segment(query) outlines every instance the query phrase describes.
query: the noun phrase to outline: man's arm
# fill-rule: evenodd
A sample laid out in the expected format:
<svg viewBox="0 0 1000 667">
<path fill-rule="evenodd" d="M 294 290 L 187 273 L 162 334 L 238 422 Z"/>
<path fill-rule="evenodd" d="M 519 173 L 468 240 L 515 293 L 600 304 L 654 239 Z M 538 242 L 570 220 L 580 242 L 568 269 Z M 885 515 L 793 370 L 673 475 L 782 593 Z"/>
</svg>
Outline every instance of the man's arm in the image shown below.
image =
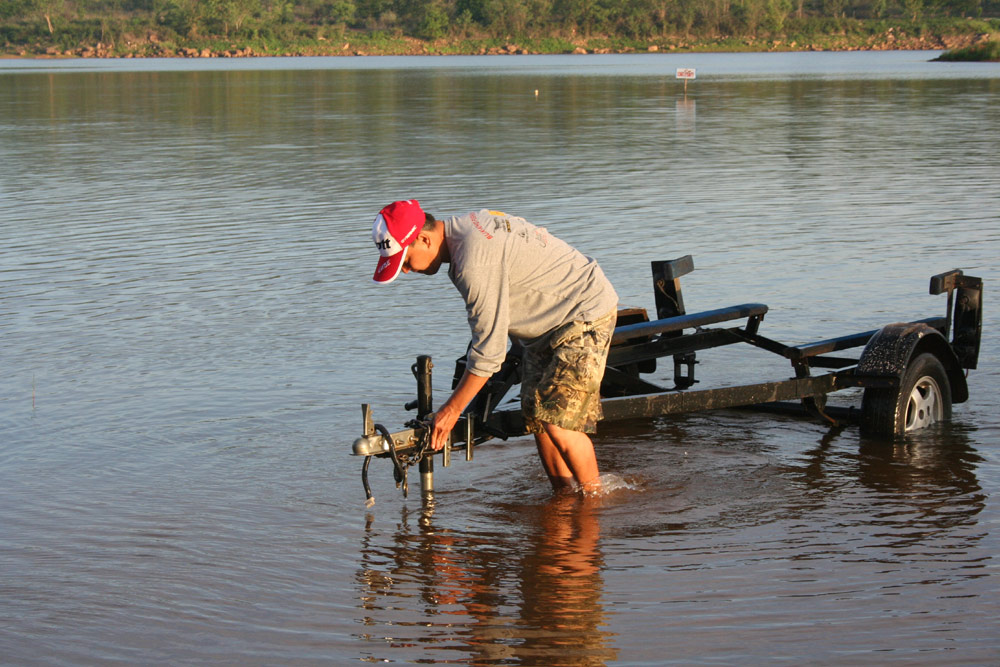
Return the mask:
<svg viewBox="0 0 1000 667">
<path fill-rule="evenodd" d="M 432 449 L 436 451 L 441 450 L 464 409 L 478 393 L 486 383 L 489 378 L 473 374 L 466 368 L 456 388 L 450 397 L 435 414 L 431 442 Z"/>
</svg>

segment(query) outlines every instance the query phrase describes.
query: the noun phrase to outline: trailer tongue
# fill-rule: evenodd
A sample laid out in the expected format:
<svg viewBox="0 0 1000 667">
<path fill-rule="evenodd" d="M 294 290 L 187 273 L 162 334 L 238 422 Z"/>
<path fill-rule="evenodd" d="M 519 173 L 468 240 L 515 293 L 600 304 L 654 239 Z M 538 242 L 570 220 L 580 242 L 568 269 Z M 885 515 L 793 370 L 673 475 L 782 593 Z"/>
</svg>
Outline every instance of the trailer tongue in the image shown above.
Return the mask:
<svg viewBox="0 0 1000 667">
<path fill-rule="evenodd" d="M 734 407 L 787 405 L 791 401 L 825 423 L 857 422 L 867 435 L 890 439 L 950 418 L 952 405 L 969 399 L 965 373 L 977 366 L 982 324 L 982 281 L 957 269 L 930 278 L 930 294 L 948 294 L 946 314 L 913 322 L 888 324 L 882 328 L 796 346 L 785 345 L 758 333 L 768 307 L 756 302 L 696 313 L 686 313 L 679 278 L 695 268 L 691 256 L 651 263 L 657 319 L 650 321 L 644 308 L 620 310 L 601 390 L 605 422 Z M 429 356 L 420 356 L 411 369 L 417 381 L 417 398 L 405 407 L 417 413 L 403 430 L 392 432 L 373 421 L 369 404 L 362 404 L 364 434 L 353 443 L 353 454 L 365 457 L 361 475 L 368 504 L 374 503 L 367 476 L 372 457 L 391 459 L 396 485 L 408 494 L 408 468 L 419 465 L 422 494 L 432 494 L 434 455 L 441 454 L 442 466 L 449 467 L 453 450 L 460 450 L 471 462 L 475 447 L 489 440 L 526 434 L 520 409 L 498 407 L 520 380 L 521 349 L 515 345 L 509 351 L 501 370 L 490 379 L 466 410 L 441 453 L 429 449 L 433 362 Z M 795 377 L 785 380 L 694 391 L 697 352 L 738 343 L 748 344 L 780 356 L 791 362 Z M 860 408 L 827 408 L 826 396 L 849 386 L 865 388 Z M 657 358 L 673 359 L 673 387 L 664 387 L 642 377 L 656 371 Z M 452 386 L 464 371 L 465 357 L 457 361 Z M 862 348 L 858 356 L 842 355 L 843 351 Z"/>
</svg>

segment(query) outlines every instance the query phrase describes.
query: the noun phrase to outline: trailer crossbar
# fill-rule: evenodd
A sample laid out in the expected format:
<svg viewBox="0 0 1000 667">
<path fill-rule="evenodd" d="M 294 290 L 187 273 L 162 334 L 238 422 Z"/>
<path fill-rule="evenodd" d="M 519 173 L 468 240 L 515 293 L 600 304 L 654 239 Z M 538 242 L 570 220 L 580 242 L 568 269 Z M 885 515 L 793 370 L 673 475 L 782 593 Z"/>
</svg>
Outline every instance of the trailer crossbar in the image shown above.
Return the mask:
<svg viewBox="0 0 1000 667">
<path fill-rule="evenodd" d="M 609 352 L 607 365 L 613 367 L 672 355 L 689 353 L 744 342 L 745 338 L 740 335 L 744 332 L 739 328 L 711 329 L 674 338 L 660 338 L 650 342 L 621 346 L 613 346 Z"/>
<path fill-rule="evenodd" d="M 610 344 L 615 345 L 623 343 L 629 340 L 659 334 L 675 332 L 742 318 L 761 318 L 768 310 L 767 305 L 756 303 L 750 303 L 718 309 L 670 317 L 651 321 L 616 327 Z"/>
<path fill-rule="evenodd" d="M 790 347 L 788 356 L 793 361 L 837 351 L 863 346 L 879 331 L 872 330 L 866 332 L 819 341 L 806 345 Z M 947 318 L 933 317 L 915 321 L 915 323 L 924 323 L 943 332 L 947 326 Z"/>
</svg>

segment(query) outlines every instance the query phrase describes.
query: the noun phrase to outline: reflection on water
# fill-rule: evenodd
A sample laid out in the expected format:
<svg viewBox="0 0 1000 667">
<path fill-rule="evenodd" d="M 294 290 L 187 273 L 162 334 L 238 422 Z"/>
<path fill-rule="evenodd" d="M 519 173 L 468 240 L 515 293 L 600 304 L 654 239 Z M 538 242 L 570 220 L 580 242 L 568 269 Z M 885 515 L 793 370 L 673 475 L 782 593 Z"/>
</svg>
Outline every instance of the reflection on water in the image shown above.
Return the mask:
<svg viewBox="0 0 1000 667">
<path fill-rule="evenodd" d="M 565 494 L 538 506 L 510 508 L 497 518 L 511 522 L 510 530 L 492 534 L 474 534 L 438 528 L 434 520 L 435 501 L 426 502 L 413 522 L 405 509 L 399 527 L 390 535 L 378 535 L 370 516 L 361 550 L 362 567 L 356 577 L 359 589 L 359 605 L 365 612 L 363 640 L 385 644 L 384 648 L 366 646 L 361 652 L 372 662 L 391 661 L 396 647 L 415 644 L 432 654 L 442 650 L 440 661 L 449 662 L 447 651 L 457 651 L 473 664 L 603 665 L 617 656 L 605 626 L 599 543 L 598 499 Z M 420 622 L 401 621 L 412 597 L 419 597 L 422 609 Z"/>
<path fill-rule="evenodd" d="M 982 513 L 990 511 L 976 471 L 983 460 L 961 435 L 947 435 L 933 453 L 923 449 L 931 440 L 888 445 L 859 441 L 855 433 L 816 430 L 811 449 L 802 431 L 797 455 L 757 458 L 755 442 L 717 441 L 710 433 L 727 419 L 721 415 L 671 424 L 665 432 L 684 434 L 683 444 L 673 440 L 641 464 L 656 485 L 628 503 L 628 514 L 606 511 L 601 518 L 605 559 L 614 564 L 605 575 L 605 608 L 627 619 L 629 633 L 660 637 L 657 647 L 629 647 L 630 660 L 690 664 L 709 657 L 727 663 L 752 654 L 758 664 L 768 664 L 761 656 L 826 664 L 855 663 L 855 656 L 878 652 L 880 663 L 938 664 L 947 657 L 952 639 L 962 638 L 963 661 L 977 664 L 995 657 L 995 642 L 968 630 L 978 622 L 961 611 L 969 604 L 992 616 L 997 610 L 987 564 L 992 560 Z M 788 423 L 784 428 L 764 425 L 763 451 L 799 427 Z M 849 629 L 850 639 L 831 642 L 810 640 L 819 627 Z M 624 449 L 636 449 L 653 436 L 642 435 Z M 745 419 L 732 415 L 731 429 L 744 427 Z M 670 646 L 670 657 L 663 660 L 663 646 Z M 753 434 L 763 425 L 751 421 Z"/>
<path fill-rule="evenodd" d="M 572 665 L 599 665 L 616 658 L 616 652 L 608 647 L 602 606 L 603 584 L 600 573 L 603 563 L 599 550 L 600 531 L 595 505 L 599 501 L 595 498 L 561 497 L 542 509 L 539 523 L 540 529 L 531 541 L 531 548 L 523 559 L 521 588 L 524 600 L 519 623 L 525 628 L 527 637 L 521 650 L 516 653 L 522 664 L 537 663 Z"/>
<path fill-rule="evenodd" d="M 555 58 L 321 61 L 0 64 L 0 644 L 9 663 L 328 664 L 354 660 L 478 664 L 738 664 L 805 663 L 992 664 L 998 654 L 996 580 L 1000 345 L 987 325 L 969 402 L 955 407 L 953 422 L 891 446 L 862 439 L 857 430 L 744 412 L 696 414 L 602 427 L 595 440 L 602 470 L 629 483 L 603 498 L 551 497 L 530 440 L 498 442 L 436 474 L 434 504 L 401 498 L 381 459 L 370 470 L 377 504 L 365 520 L 359 461 L 346 454 L 361 428 L 358 403 L 371 401 L 377 422 L 402 425 L 414 390 L 409 368 L 417 354 L 434 355 L 439 398 L 468 338 L 462 302 L 446 280 L 404 279 L 387 291 L 370 285 L 371 249 L 364 230 L 384 202 L 412 195 L 438 215 L 496 206 L 546 226 L 599 259 L 626 305 L 653 307 L 648 262 L 693 254 L 696 270 L 682 280 L 689 312 L 756 301 L 771 307 L 760 333 L 791 344 L 865 331 L 890 322 L 944 314 L 945 300 L 926 293 L 928 276 L 958 267 L 995 284 L 1000 246 L 1000 78 L 989 65 L 941 66 L 914 54 L 772 54 Z M 698 388 L 788 378 L 788 361 L 763 353 L 722 349 L 699 354 Z M 685 100 L 673 74 L 679 65 L 699 68 Z"/>
<path fill-rule="evenodd" d="M 872 521 L 864 524 L 892 526 L 904 520 L 907 528 L 888 545 L 891 550 L 926 547 L 942 534 L 958 540 L 952 547 L 969 548 L 981 539 L 981 535 L 960 536 L 962 527 L 974 527 L 987 501 L 975 470 L 986 460 L 969 444 L 968 436 L 961 427 L 941 424 L 893 443 L 862 439 L 856 456 L 852 457 L 850 475 L 869 496 Z M 815 449 L 803 452 L 803 480 L 811 490 L 825 491 L 839 484 L 845 474 L 840 463 L 830 460 L 831 443 L 824 441 Z"/>
<path fill-rule="evenodd" d="M 692 132 L 695 130 L 696 112 L 696 100 L 686 98 L 679 100 L 675 103 L 676 121 L 676 128 L 679 133 L 686 132 Z"/>
<path fill-rule="evenodd" d="M 844 641 L 817 642 L 815 627 L 852 628 L 849 653 L 879 653 L 881 663 L 938 664 L 951 649 L 939 642 L 962 639 L 964 660 L 977 665 L 996 653 L 978 614 L 966 615 L 963 609 L 997 610 L 989 571 L 991 538 L 981 516 L 989 500 L 975 471 L 985 462 L 960 428 L 947 427 L 895 444 L 860 440 L 848 430 L 810 427 L 789 421 L 762 438 L 721 437 L 742 427 L 740 416 L 722 414 L 687 420 L 666 420 L 648 433 L 625 427 L 595 440 L 605 469 L 642 470 L 634 488 L 603 498 L 560 496 L 545 501 L 531 499 L 530 482 L 542 483 L 540 471 L 520 470 L 485 500 L 475 496 L 498 481 L 486 470 L 469 482 L 481 490 L 446 493 L 423 506 L 392 507 L 370 520 L 359 543 L 360 565 L 354 577 L 358 608 L 364 610 L 363 657 L 374 662 L 398 660 L 416 648 L 426 661 L 532 665 L 672 664 L 692 664 L 708 657 L 725 662 L 769 655 L 824 663 L 845 661 Z M 815 443 L 783 456 L 774 449 L 777 434 L 790 429 Z M 534 464 L 528 442 L 520 451 L 522 469 Z M 763 418 L 751 426 L 769 429 Z"/>
</svg>

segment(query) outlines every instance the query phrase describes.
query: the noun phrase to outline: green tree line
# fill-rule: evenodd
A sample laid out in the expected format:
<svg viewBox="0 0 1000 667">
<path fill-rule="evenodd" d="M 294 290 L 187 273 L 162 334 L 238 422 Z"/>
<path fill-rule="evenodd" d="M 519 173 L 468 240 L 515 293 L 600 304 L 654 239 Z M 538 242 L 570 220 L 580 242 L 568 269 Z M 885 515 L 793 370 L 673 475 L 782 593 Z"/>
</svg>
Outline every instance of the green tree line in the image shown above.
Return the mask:
<svg viewBox="0 0 1000 667">
<path fill-rule="evenodd" d="M 835 32 L 851 21 L 906 21 L 912 24 L 937 20 L 976 19 L 1000 16 L 1000 0 L 301 0 L 294 2 L 287 0 L 0 0 L 0 41 L 26 43 L 33 40 L 61 42 L 67 46 L 89 40 L 112 43 L 126 36 L 158 31 L 164 38 L 185 41 L 210 38 L 291 41 L 316 34 L 342 34 L 351 31 L 413 37 L 428 40 L 492 37 L 506 39 L 528 36 L 558 36 L 565 39 L 588 38 L 595 35 L 648 39 L 665 36 L 734 36 L 779 35 L 808 26 L 813 30 Z"/>
</svg>

